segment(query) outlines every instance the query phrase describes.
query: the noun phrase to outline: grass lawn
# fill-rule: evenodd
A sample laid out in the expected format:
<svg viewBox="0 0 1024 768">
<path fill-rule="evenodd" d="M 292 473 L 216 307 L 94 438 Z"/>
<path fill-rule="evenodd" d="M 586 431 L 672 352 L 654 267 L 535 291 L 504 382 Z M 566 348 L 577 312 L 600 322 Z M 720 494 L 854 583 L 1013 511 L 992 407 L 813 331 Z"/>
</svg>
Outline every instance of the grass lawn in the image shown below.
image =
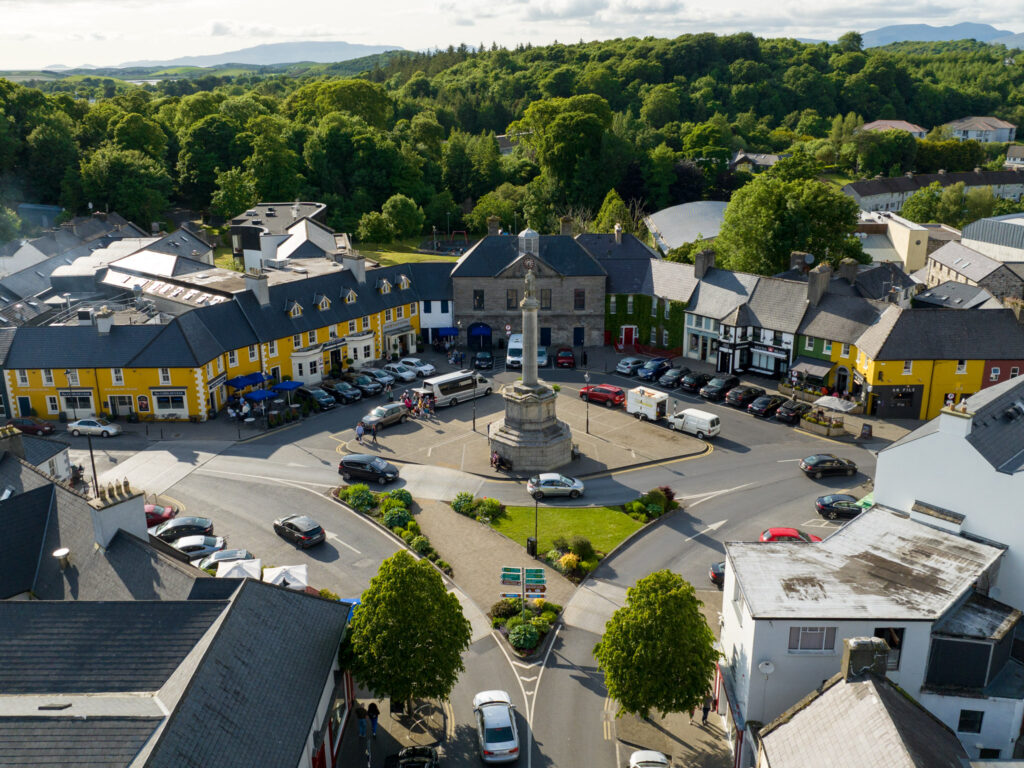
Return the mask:
<svg viewBox="0 0 1024 768">
<path fill-rule="evenodd" d="M 539 507 L 538 520 L 538 552 L 543 553 L 553 549 L 553 539 L 560 536 L 568 540 L 577 535 L 587 538 L 596 550 L 607 553 L 628 536 L 643 526 L 619 510 L 606 507 L 586 508 Z M 505 515 L 490 523 L 495 530 L 525 547 L 527 538 L 534 534 L 534 507 L 507 506 Z"/>
<path fill-rule="evenodd" d="M 225 246 L 220 246 L 215 249 L 214 254 L 215 266 L 240 272 L 243 271 L 241 263 L 234 258 L 231 247 Z"/>
<path fill-rule="evenodd" d="M 426 254 L 418 252 L 419 239 L 414 240 L 400 241 L 385 244 L 361 243 L 355 246 L 358 251 L 368 258 L 378 262 L 384 266 L 406 263 L 430 261 L 446 261 L 455 262 L 458 257 L 433 254 Z"/>
</svg>

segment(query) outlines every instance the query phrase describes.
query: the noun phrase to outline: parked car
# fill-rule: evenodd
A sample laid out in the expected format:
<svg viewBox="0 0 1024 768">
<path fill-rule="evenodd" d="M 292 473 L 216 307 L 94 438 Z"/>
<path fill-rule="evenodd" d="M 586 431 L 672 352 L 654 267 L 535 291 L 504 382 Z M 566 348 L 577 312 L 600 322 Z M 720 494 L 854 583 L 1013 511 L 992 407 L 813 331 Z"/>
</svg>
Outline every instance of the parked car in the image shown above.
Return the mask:
<svg viewBox="0 0 1024 768">
<path fill-rule="evenodd" d="M 149 534 L 169 543 L 181 537 L 197 535 L 208 536 L 213 535 L 214 529 L 212 521 L 206 518 L 190 516 L 173 518 L 148 529 Z"/>
<path fill-rule="evenodd" d="M 655 381 L 666 371 L 672 366 L 668 358 L 658 357 L 649 360 L 635 372 L 639 379 L 649 381 Z"/>
<path fill-rule="evenodd" d="M 149 504 L 145 504 L 144 507 L 147 528 L 154 527 L 175 517 L 178 511 L 175 507 L 171 506 Z"/>
<path fill-rule="evenodd" d="M 709 567 L 709 578 L 712 583 L 718 586 L 724 586 L 725 569 L 726 561 L 712 562 Z"/>
<path fill-rule="evenodd" d="M 382 485 L 397 479 L 399 475 L 399 469 L 394 465 L 377 456 L 362 454 L 350 454 L 343 457 L 339 462 L 338 471 L 346 482 L 355 479 L 378 483 Z"/>
<path fill-rule="evenodd" d="M 814 543 L 823 541 L 820 537 L 810 534 L 804 532 L 795 528 L 787 527 L 773 527 L 762 532 L 759 540 L 762 542 L 779 542 L 788 541 L 807 542 Z"/>
<path fill-rule="evenodd" d="M 344 379 L 360 390 L 363 396 L 371 396 L 379 394 L 383 391 L 383 385 L 374 378 L 359 371 L 348 372 Z"/>
<path fill-rule="evenodd" d="M 556 367 L 575 368 L 576 364 L 575 356 L 573 350 L 568 347 L 562 347 L 557 350 L 555 361 Z"/>
<path fill-rule="evenodd" d="M 416 357 L 404 357 L 399 362 L 403 365 L 414 370 L 419 376 L 424 377 L 433 376 L 436 372 L 435 366 Z"/>
<path fill-rule="evenodd" d="M 800 469 L 809 476 L 819 479 L 825 475 L 835 475 L 839 474 L 853 476 L 857 470 L 856 464 L 851 460 L 837 457 L 832 454 L 815 454 L 800 461 Z"/>
<path fill-rule="evenodd" d="M 811 409 L 810 403 L 790 399 L 783 403 L 776 411 L 774 417 L 778 421 L 788 423 L 795 423 L 799 422 L 802 416 Z"/>
<path fill-rule="evenodd" d="M 396 763 L 394 764 L 396 768 L 439 768 L 440 764 L 438 752 L 436 748 L 432 746 L 413 746 L 404 748 L 398 753 Z M 392 765 L 388 761 L 386 765 Z"/>
<path fill-rule="evenodd" d="M 759 387 L 747 386 L 742 385 L 731 388 L 727 393 L 725 397 L 726 404 L 742 409 L 746 409 L 751 403 L 766 394 L 764 389 Z"/>
<path fill-rule="evenodd" d="M 855 496 L 847 494 L 830 494 L 816 498 L 815 507 L 821 517 L 833 520 L 840 518 L 848 519 L 858 516 L 863 510 Z"/>
<path fill-rule="evenodd" d="M 628 357 L 620 360 L 616 367 L 616 372 L 627 375 L 634 375 L 645 363 L 644 359 L 633 357 Z"/>
<path fill-rule="evenodd" d="M 189 560 L 194 560 L 206 557 L 225 548 L 226 540 L 222 537 L 196 535 L 198 536 L 186 536 L 175 540 L 171 545 L 188 556 Z"/>
<path fill-rule="evenodd" d="M 499 690 L 479 692 L 473 699 L 473 707 L 476 718 L 478 744 L 482 762 L 489 763 L 514 762 L 519 758 L 519 742 L 514 710 L 509 693 Z"/>
<path fill-rule="evenodd" d="M 473 367 L 476 369 L 493 369 L 493 355 L 490 351 L 482 350 L 475 353 L 473 359 Z"/>
<path fill-rule="evenodd" d="M 117 424 L 98 418 L 84 418 L 67 423 L 67 429 L 73 436 L 86 435 L 100 436 L 105 438 L 111 436 L 122 434 L 122 428 Z"/>
<path fill-rule="evenodd" d="M 401 402 L 393 402 L 380 405 L 374 408 L 360 420 L 365 429 L 369 429 L 376 425 L 381 428 L 398 423 L 403 423 L 408 420 L 409 414 L 408 408 Z"/>
<path fill-rule="evenodd" d="M 336 403 L 335 398 L 320 387 L 304 387 L 297 388 L 296 393 L 300 399 L 310 404 L 311 407 L 321 410 L 327 410 L 335 407 Z"/>
<path fill-rule="evenodd" d="M 362 392 L 355 386 L 347 381 L 337 381 L 330 384 L 324 384 L 323 389 L 331 395 L 337 403 L 348 404 L 359 400 L 362 396 Z"/>
<path fill-rule="evenodd" d="M 625 394 L 624 390 L 616 386 L 605 384 L 588 385 L 581 388 L 580 393 L 580 399 L 592 401 L 590 402 L 602 403 L 607 407 L 622 405 L 625 401 Z"/>
<path fill-rule="evenodd" d="M 12 418 L 7 421 L 7 426 L 13 426 L 20 430 L 22 433 L 34 435 L 46 435 L 53 434 L 55 430 L 54 426 L 50 423 L 35 417 L 24 417 L 20 418 Z"/>
<path fill-rule="evenodd" d="M 681 381 L 686 375 L 690 373 L 690 369 L 685 367 L 671 367 L 662 374 L 658 380 L 659 385 L 672 389 L 680 386 Z"/>
<path fill-rule="evenodd" d="M 740 381 L 737 376 L 729 375 L 727 376 L 721 376 L 710 379 L 707 384 L 700 389 L 700 396 L 708 400 L 719 401 L 724 399 L 730 390 L 740 385 Z"/>
<path fill-rule="evenodd" d="M 581 480 L 565 476 L 558 473 L 543 473 L 530 477 L 527 483 L 527 492 L 537 500 L 548 496 L 567 496 L 574 499 L 579 497 L 584 491 L 584 485 Z"/>
<path fill-rule="evenodd" d="M 639 750 L 633 752 L 629 759 L 629 768 L 671 768 L 671 762 L 667 756 L 660 752 L 652 750 Z"/>
<path fill-rule="evenodd" d="M 416 381 L 418 374 L 415 370 L 400 363 L 389 363 L 384 366 L 384 371 L 392 376 L 397 380 L 404 382 Z"/>
<path fill-rule="evenodd" d="M 375 379 L 380 383 L 382 387 L 386 387 L 389 384 L 394 385 L 395 381 L 395 377 L 392 375 L 379 368 L 368 367 L 360 369 L 361 372 Z"/>
<path fill-rule="evenodd" d="M 768 418 L 772 416 L 782 404 L 786 401 L 785 397 L 778 395 L 762 395 L 749 404 L 747 408 L 748 412 L 753 415 Z"/>
<path fill-rule="evenodd" d="M 245 549 L 222 549 L 205 557 L 199 562 L 198 567 L 202 569 L 215 568 L 220 562 L 229 562 L 254 559 L 253 555 Z"/>
<path fill-rule="evenodd" d="M 687 392 L 698 393 L 712 378 L 709 374 L 692 371 L 683 376 L 679 384 L 679 389 Z"/>
<path fill-rule="evenodd" d="M 323 528 L 310 517 L 303 515 L 289 515 L 272 522 L 275 533 L 303 548 L 307 548 L 324 541 L 326 536 Z"/>
<path fill-rule="evenodd" d="M 548 353 L 546 347 L 538 347 L 537 354 L 537 362 L 538 368 L 542 368 L 547 366 L 549 361 L 548 358 Z"/>
</svg>

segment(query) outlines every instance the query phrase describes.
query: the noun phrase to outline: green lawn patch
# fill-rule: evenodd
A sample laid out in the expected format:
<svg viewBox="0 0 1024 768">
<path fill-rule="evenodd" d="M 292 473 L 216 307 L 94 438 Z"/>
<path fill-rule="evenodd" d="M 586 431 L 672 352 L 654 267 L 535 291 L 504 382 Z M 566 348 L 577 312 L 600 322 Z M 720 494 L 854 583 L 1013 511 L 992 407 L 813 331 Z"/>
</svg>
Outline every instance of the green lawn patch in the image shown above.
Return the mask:
<svg viewBox="0 0 1024 768">
<path fill-rule="evenodd" d="M 631 518 L 619 510 L 607 507 L 576 508 L 550 507 L 538 507 L 538 551 L 542 553 L 552 550 L 554 539 L 560 537 L 570 541 L 575 535 L 588 538 L 596 551 L 609 552 L 624 539 L 642 527 L 641 523 Z M 534 507 L 507 506 L 505 514 L 490 522 L 491 527 L 525 548 L 527 538 L 534 535 Z"/>
<path fill-rule="evenodd" d="M 234 259 L 232 248 L 227 246 L 220 246 L 214 249 L 214 256 L 215 266 L 227 269 L 242 272 L 243 268 L 241 260 Z"/>
<path fill-rule="evenodd" d="M 368 258 L 378 262 L 384 266 L 417 262 L 423 262 L 444 261 L 455 262 L 458 257 L 419 252 L 418 247 L 420 240 L 399 241 L 385 244 L 361 243 L 356 246 L 357 250 Z"/>
</svg>

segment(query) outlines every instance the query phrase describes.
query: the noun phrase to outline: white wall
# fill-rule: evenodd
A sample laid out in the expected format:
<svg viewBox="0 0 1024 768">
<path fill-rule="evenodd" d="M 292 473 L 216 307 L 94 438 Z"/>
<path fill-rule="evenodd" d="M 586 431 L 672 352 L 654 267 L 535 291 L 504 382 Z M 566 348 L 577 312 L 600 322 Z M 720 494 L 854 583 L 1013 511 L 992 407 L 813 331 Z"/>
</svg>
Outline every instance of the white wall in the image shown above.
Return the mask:
<svg viewBox="0 0 1024 768">
<path fill-rule="evenodd" d="M 960 243 L 965 246 L 973 249 L 993 259 L 1003 262 L 1017 262 L 1024 261 L 1024 250 L 1010 246 L 1002 245 L 980 240 L 964 239 Z"/>
<path fill-rule="evenodd" d="M 956 697 L 925 693 L 918 697 L 921 704 L 956 733 L 961 710 L 963 709 L 984 711 L 981 733 L 957 733 L 958 737 L 971 758 L 978 758 L 980 748 L 1001 749 L 1000 758 L 1012 758 L 1018 727 L 1024 714 L 1024 701 L 1009 699 Z"/>
<path fill-rule="evenodd" d="M 454 313 L 453 302 L 448 300 L 448 312 L 440 312 L 441 304 L 440 300 L 430 301 L 431 311 L 427 312 L 425 308 L 425 302 L 420 302 L 418 309 L 420 316 L 420 324 L 421 328 L 437 328 L 454 327 Z"/>
</svg>

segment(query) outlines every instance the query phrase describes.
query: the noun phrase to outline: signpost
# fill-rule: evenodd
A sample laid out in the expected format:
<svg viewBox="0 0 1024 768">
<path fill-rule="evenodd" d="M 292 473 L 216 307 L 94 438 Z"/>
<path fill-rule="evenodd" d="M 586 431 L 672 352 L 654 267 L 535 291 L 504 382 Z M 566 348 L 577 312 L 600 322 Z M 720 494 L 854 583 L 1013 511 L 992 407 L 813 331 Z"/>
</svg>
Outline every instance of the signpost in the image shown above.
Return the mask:
<svg viewBox="0 0 1024 768">
<path fill-rule="evenodd" d="M 521 598 L 525 607 L 525 602 L 528 597 L 541 597 L 546 591 L 546 576 L 543 568 L 501 567 L 500 583 L 504 587 L 516 586 L 521 588 L 521 592 L 516 593 L 506 592 L 499 593 L 502 598 Z"/>
</svg>

